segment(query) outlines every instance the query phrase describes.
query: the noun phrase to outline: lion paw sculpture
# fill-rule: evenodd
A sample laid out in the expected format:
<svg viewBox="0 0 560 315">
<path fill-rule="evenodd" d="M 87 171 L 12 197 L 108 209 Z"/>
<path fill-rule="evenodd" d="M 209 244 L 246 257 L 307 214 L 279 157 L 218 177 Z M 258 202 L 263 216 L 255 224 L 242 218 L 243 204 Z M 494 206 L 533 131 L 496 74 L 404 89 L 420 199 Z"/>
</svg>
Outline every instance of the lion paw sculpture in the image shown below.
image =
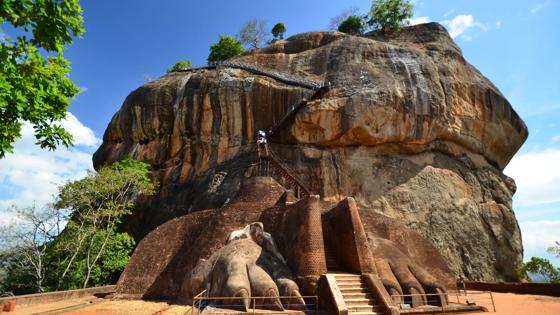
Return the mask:
<svg viewBox="0 0 560 315">
<path fill-rule="evenodd" d="M 297 285 L 293 280 L 293 276 L 282 255 L 279 251 L 271 235 L 264 231 L 262 222 L 257 222 L 248 225 L 243 229 L 232 232 L 225 246 L 216 251 L 209 259 L 201 259 L 189 276 L 185 279 L 184 286 L 191 290 L 195 288 L 207 290 L 209 296 L 216 297 L 226 297 L 220 302 L 226 305 L 236 307 L 242 306 L 247 311 L 250 307 L 251 297 L 262 297 L 256 300 L 254 304 L 263 305 L 267 308 L 277 310 L 284 310 L 283 304 L 289 309 L 302 309 L 306 303 L 302 298 Z"/>
</svg>

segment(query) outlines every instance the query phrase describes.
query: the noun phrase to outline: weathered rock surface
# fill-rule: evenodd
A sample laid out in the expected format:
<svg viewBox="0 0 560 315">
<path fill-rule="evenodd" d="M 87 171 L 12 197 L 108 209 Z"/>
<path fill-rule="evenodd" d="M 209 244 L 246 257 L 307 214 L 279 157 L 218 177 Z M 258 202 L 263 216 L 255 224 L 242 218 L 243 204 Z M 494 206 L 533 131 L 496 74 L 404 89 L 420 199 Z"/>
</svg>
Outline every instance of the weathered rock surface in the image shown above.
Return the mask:
<svg viewBox="0 0 560 315">
<path fill-rule="evenodd" d="M 511 203 L 516 184 L 501 172 L 527 137 L 527 128 L 498 89 L 466 61 L 443 27 L 434 23 L 410 27 L 391 37 L 376 34 L 360 37 L 336 33 L 307 33 L 298 35 L 237 59 L 308 79 L 329 82 L 331 87 L 328 93 L 317 99 L 309 101 L 288 126 L 275 134 L 271 147 L 324 202 L 334 202 L 346 196 L 355 196 L 363 216 L 370 212 L 379 212 L 397 219 L 431 241 L 440 251 L 456 274 L 471 280 L 513 280 L 522 257 L 521 238 Z M 255 156 L 253 143 L 258 129 L 266 129 L 278 122 L 294 103 L 312 96 L 315 91 L 279 82 L 271 77 L 255 75 L 240 69 L 219 68 L 170 74 L 144 85 L 130 94 L 109 125 L 102 145 L 93 157 L 96 168 L 126 156 L 147 160 L 154 166 L 154 176 L 161 184 L 159 194 L 127 221 L 128 228 L 138 239 L 167 220 L 192 211 L 220 207 L 233 197 Z"/>
</svg>

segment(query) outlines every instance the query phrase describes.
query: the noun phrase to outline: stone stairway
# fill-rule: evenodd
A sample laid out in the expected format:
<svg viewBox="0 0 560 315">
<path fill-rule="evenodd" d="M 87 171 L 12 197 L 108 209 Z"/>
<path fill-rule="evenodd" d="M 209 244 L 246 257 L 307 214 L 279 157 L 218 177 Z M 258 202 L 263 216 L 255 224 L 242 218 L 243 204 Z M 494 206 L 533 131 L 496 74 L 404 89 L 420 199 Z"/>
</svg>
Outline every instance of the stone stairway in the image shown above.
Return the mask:
<svg viewBox="0 0 560 315">
<path fill-rule="evenodd" d="M 324 248 L 327 267 L 328 272 L 337 272 L 341 270 L 334 256 L 328 246 L 325 244 Z"/>
<path fill-rule="evenodd" d="M 347 308 L 349 315 L 369 315 L 382 314 L 381 309 L 374 298 L 369 288 L 360 275 L 345 273 L 334 273 L 336 283 L 342 295 Z"/>
</svg>

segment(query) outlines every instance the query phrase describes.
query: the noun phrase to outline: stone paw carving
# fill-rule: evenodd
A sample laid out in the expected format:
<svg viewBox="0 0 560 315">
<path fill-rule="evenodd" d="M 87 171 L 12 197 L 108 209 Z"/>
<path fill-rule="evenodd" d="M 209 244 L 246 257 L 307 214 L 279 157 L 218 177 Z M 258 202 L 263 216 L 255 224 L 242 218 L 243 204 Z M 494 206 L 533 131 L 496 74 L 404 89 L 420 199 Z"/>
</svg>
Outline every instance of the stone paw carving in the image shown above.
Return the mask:
<svg viewBox="0 0 560 315">
<path fill-rule="evenodd" d="M 416 307 L 428 304 L 447 305 L 446 295 L 439 296 L 431 295 L 427 297 L 420 294 L 441 294 L 445 293 L 445 286 L 433 276 L 420 266 L 413 261 L 406 255 L 390 240 L 378 237 L 368 232 L 367 236 L 371 250 L 374 257 L 376 267 L 378 274 L 386 289 L 392 297 L 394 303 L 409 303 Z M 402 297 L 403 293 L 405 295 L 413 295 L 410 297 Z"/>
<path fill-rule="evenodd" d="M 246 310 L 252 308 L 250 297 L 263 297 L 254 301 L 258 308 L 277 310 L 290 309 L 304 309 L 304 301 L 300 293 L 298 285 L 293 281 L 291 272 L 285 263 L 282 256 L 277 250 L 272 238 L 263 234 L 262 224 L 252 224 L 241 230 L 235 231 L 230 237 L 227 244 L 218 250 L 207 260 L 200 260 L 195 268 L 185 279 L 183 283 L 183 289 L 191 292 L 190 296 L 194 296 L 207 288 L 209 297 L 225 297 L 215 303 L 221 304 L 225 307 Z M 268 248 L 274 249 L 270 252 Z"/>
</svg>

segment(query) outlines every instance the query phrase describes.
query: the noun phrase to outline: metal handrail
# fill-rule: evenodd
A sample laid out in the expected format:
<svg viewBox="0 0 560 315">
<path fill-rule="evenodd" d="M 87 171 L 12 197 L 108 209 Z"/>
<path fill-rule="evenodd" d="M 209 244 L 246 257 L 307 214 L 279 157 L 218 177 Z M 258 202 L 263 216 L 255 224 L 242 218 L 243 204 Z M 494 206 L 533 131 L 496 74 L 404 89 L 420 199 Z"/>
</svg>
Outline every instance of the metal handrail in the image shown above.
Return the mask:
<svg viewBox="0 0 560 315">
<path fill-rule="evenodd" d="M 281 176 L 295 187 L 295 193 L 297 198 L 301 198 L 303 196 L 307 196 L 311 195 L 311 190 L 298 178 L 293 174 L 294 172 L 282 163 L 276 156 L 270 148 L 269 153 L 269 157 L 272 162 L 272 165 L 278 175 Z"/>
<path fill-rule="evenodd" d="M 469 294 L 466 290 L 464 291 L 458 290 L 456 291 L 450 291 L 439 293 L 433 293 L 401 294 L 392 294 L 391 297 L 403 297 L 403 299 L 406 297 L 421 296 L 426 297 L 426 300 L 429 301 L 427 297 L 431 296 L 446 297 L 450 295 L 456 295 L 457 299 L 456 303 L 461 305 L 464 303 L 460 303 L 459 296 L 465 296 L 467 299 Z M 496 312 L 496 308 L 492 293 L 491 291 L 482 291 L 478 292 L 470 292 L 471 295 L 478 295 L 489 294 L 490 298 L 492 304 L 493 312 Z M 445 306 L 442 304 L 440 307 L 444 315 L 445 313 Z M 431 306 L 438 307 L 433 305 Z"/>
<path fill-rule="evenodd" d="M 202 301 L 207 300 L 211 301 L 214 300 L 224 300 L 228 299 L 237 300 L 243 300 L 250 299 L 251 301 L 253 315 L 256 312 L 257 306 L 271 306 L 276 304 L 256 304 L 256 300 L 260 299 L 264 300 L 271 299 L 292 299 L 296 297 L 292 296 L 268 296 L 236 297 L 207 297 L 201 296 L 208 290 L 204 290 L 193 298 L 192 308 L 195 309 L 197 301 L 199 302 L 199 306 Z M 315 303 L 311 304 L 304 303 L 306 304 L 297 303 L 283 304 L 282 303 L 282 307 L 289 306 L 303 306 L 306 310 L 308 306 L 314 306 L 314 314 L 319 314 L 318 296 L 301 296 L 301 298 L 306 299 L 313 299 Z M 220 306 L 224 306 L 245 307 L 245 304 L 229 304 Z M 199 314 L 199 308 L 197 307 L 197 314 Z M 311 312 L 307 310 L 301 312 Z"/>
<path fill-rule="evenodd" d="M 324 82 L 313 81 L 294 76 L 290 74 L 280 72 L 270 69 L 265 68 L 239 61 L 218 61 L 214 62 L 210 62 L 206 65 L 195 67 L 179 69 L 174 72 L 186 72 L 207 69 L 214 69 L 218 67 L 226 67 L 242 69 L 256 74 L 268 76 L 280 81 L 288 84 L 301 86 L 309 89 L 318 90 L 325 86 Z"/>
</svg>

